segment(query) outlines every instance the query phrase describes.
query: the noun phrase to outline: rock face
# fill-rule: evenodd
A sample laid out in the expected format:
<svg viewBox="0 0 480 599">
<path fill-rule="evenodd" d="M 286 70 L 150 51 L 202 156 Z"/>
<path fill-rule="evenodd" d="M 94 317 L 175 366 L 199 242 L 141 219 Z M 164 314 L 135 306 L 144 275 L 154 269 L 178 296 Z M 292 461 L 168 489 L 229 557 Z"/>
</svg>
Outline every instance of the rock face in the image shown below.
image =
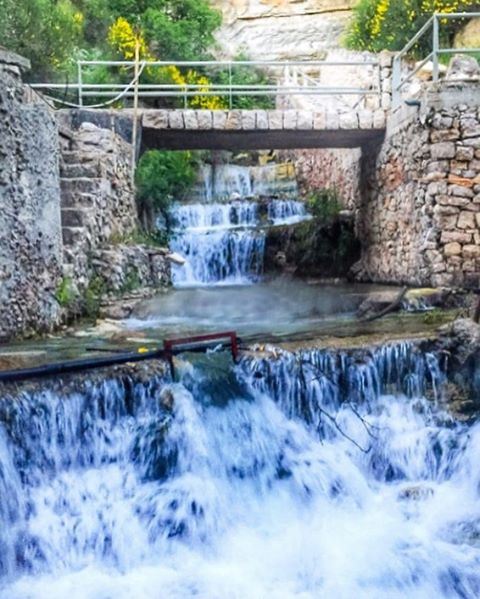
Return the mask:
<svg viewBox="0 0 480 599">
<path fill-rule="evenodd" d="M 243 52 L 253 59 L 304 58 L 321 57 L 322 52 L 329 48 L 338 47 L 340 38 L 348 21 L 354 0 L 297 0 L 293 2 L 282 0 L 230 0 L 224 1 L 216 0 L 212 3 L 222 10 L 224 17 L 224 24 L 218 35 L 218 41 L 224 53 L 228 56 L 234 56 Z"/>
<path fill-rule="evenodd" d="M 0 287 L 0 339 L 29 333 L 49 330 L 58 320 L 59 308 L 55 294 L 61 271 L 60 198 L 58 170 L 58 152 L 57 129 L 54 117 L 44 103 L 33 104 L 24 101 L 21 69 L 28 67 L 28 62 L 18 56 L 0 50 Z"/>
<path fill-rule="evenodd" d="M 365 154 L 362 203 L 357 209 L 357 232 L 364 245 L 359 277 L 365 280 L 439 286 L 480 286 L 480 111 L 478 107 L 479 85 L 471 83 L 452 91 L 447 82 L 443 88 L 434 89 L 424 99 L 419 113 L 392 124 L 379 154 Z"/>
</svg>

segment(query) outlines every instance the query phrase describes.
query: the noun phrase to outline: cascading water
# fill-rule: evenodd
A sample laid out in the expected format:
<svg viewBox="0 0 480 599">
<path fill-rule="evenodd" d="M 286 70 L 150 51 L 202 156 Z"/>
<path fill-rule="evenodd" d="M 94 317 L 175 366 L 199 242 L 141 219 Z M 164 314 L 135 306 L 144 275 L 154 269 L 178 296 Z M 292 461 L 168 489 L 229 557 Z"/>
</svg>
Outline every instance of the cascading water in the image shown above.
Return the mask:
<svg viewBox="0 0 480 599">
<path fill-rule="evenodd" d="M 187 286 L 211 284 L 243 284 L 258 280 L 262 272 L 265 241 L 265 231 L 258 228 L 261 223 L 259 215 L 259 203 L 245 200 L 226 203 L 176 204 L 171 211 L 171 219 L 176 227 L 170 244 L 172 250 L 185 257 L 187 263 L 182 266 L 174 266 L 172 275 L 175 286 Z M 289 200 L 270 200 L 267 205 L 267 218 L 271 224 L 291 224 L 309 218 L 303 202 Z"/>
<path fill-rule="evenodd" d="M 267 358 L 247 357 L 232 371 L 217 353 L 184 365 L 181 384 L 159 377 L 143 383 L 127 377 L 95 384 L 64 397 L 55 389 L 9 395 L 4 390 L 0 410 L 0 598 L 5 599 L 123 598 L 291 599 L 477 598 L 480 593 L 480 520 L 479 475 L 480 426 L 455 423 L 437 402 L 444 377 L 436 355 L 421 353 L 409 344 L 398 344 L 363 353 L 335 353 L 313 350 Z"/>
<path fill-rule="evenodd" d="M 257 220 L 257 204 L 244 201 L 228 203 L 180 205 L 175 206 L 172 211 L 172 220 L 180 225 L 175 232 L 171 241 L 171 249 L 185 257 L 186 265 L 174 267 L 172 273 L 173 281 L 176 286 L 186 286 L 224 283 L 229 284 L 245 283 L 257 279 L 262 272 L 265 237 L 264 232 L 254 230 Z"/>
<path fill-rule="evenodd" d="M 268 207 L 268 219 L 274 223 L 272 224 L 293 224 L 309 218 L 304 202 L 289 200 L 280 200 L 269 202 Z"/>
</svg>

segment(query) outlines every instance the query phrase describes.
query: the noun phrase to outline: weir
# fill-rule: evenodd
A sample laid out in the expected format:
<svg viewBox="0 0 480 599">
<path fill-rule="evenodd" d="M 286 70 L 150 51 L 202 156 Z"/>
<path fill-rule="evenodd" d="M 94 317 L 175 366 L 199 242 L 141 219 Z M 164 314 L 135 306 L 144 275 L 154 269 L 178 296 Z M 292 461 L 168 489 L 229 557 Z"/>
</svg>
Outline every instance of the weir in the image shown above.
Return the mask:
<svg viewBox="0 0 480 599">
<path fill-rule="evenodd" d="M 0 597 L 41 597 L 46 587 L 51 598 L 89 596 L 92 592 L 121 597 L 157 597 L 159 587 L 167 597 L 258 597 L 279 595 L 310 597 L 336 592 L 340 597 L 475 597 L 479 592 L 478 555 L 474 540 L 479 525 L 471 509 L 479 480 L 475 473 L 480 439 L 478 425 L 470 429 L 452 420 L 439 404 L 444 376 L 442 360 L 407 343 L 383 346 L 369 352 L 333 352 L 313 350 L 267 357 L 246 357 L 235 367 L 217 355 L 189 359 L 175 384 L 167 372 L 141 370 L 38 387 L 2 389 L 0 451 L 1 526 Z"/>
</svg>

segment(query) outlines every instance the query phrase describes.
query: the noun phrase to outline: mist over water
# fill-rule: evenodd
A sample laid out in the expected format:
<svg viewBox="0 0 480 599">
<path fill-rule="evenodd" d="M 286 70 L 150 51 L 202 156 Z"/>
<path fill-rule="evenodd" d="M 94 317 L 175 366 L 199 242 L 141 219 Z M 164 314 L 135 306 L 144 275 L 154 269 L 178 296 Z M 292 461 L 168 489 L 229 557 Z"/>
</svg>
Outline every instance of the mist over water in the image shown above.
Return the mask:
<svg viewBox="0 0 480 599">
<path fill-rule="evenodd" d="M 204 598 L 387 598 L 478 597 L 480 590 L 480 514 L 479 489 L 480 427 L 456 423 L 438 406 L 435 393 L 443 384 L 442 365 L 434 355 L 422 354 L 409 344 L 396 344 L 365 355 L 335 354 L 318 350 L 296 354 L 283 353 L 275 359 L 247 357 L 233 370 L 219 354 L 184 363 L 179 384 L 160 379 L 145 385 L 108 381 L 65 399 L 52 391 L 3 398 L 0 443 L 0 489 L 9 502 L 1 502 L 1 598 Z M 174 398 L 172 412 L 165 408 L 165 390 Z"/>
<path fill-rule="evenodd" d="M 348 318 L 357 308 L 367 293 L 376 287 L 369 285 L 312 285 L 287 277 L 282 277 L 269 281 L 260 282 L 254 285 L 189 288 L 176 289 L 143 302 L 135 311 L 130 319 L 124 322 L 125 327 L 133 329 L 148 329 L 152 335 L 170 335 L 226 329 L 234 329 L 240 334 L 250 334 L 291 333 L 303 331 L 311 332 L 333 318 Z"/>
</svg>

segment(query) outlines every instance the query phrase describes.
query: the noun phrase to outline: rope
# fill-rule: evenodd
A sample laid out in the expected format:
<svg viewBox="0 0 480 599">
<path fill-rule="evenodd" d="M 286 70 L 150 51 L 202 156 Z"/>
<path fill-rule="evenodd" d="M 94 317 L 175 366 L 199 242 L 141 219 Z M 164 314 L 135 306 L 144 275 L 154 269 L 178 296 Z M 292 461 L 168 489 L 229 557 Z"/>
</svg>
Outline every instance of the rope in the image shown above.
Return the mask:
<svg viewBox="0 0 480 599">
<path fill-rule="evenodd" d="M 109 106 L 121 100 L 138 82 L 146 66 L 146 61 L 142 62 L 142 63 L 137 76 L 133 78 L 131 82 L 115 97 L 102 103 L 84 106 L 63 100 L 58 99 L 48 95 L 38 94 L 41 99 L 51 108 L 54 110 L 55 106 L 49 103 L 46 99 L 47 98 L 58 104 L 72 108 L 101 108 Z"/>
</svg>

